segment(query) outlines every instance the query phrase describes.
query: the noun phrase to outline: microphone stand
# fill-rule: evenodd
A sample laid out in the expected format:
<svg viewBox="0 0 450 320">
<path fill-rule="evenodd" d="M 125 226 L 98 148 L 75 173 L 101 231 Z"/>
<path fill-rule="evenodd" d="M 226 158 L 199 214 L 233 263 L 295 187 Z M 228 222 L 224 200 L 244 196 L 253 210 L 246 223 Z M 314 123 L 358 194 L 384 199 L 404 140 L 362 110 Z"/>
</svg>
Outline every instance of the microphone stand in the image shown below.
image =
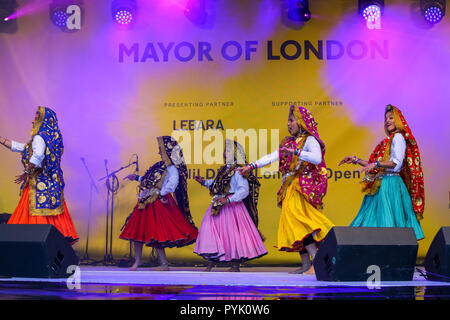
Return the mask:
<svg viewBox="0 0 450 320">
<path fill-rule="evenodd" d="M 84 158 L 80 158 L 83 163 L 90 180 L 89 204 L 87 233 L 86 240 L 85 252 L 83 257 L 80 262 L 83 264 L 95 264 L 99 262 L 100 261 L 95 261 L 89 258 L 88 252 L 89 240 L 90 230 L 90 226 L 92 211 L 92 193 L 95 188 L 96 193 L 99 193 L 98 189 L 86 163 Z"/>
<path fill-rule="evenodd" d="M 119 181 L 116 175 L 119 172 L 137 163 L 136 161 L 120 168 L 110 173 L 108 172 L 107 161 L 105 159 L 106 176 L 97 181 L 101 181 L 106 179 L 107 195 L 107 201 L 106 224 L 106 240 L 104 261 L 104 265 L 115 265 L 116 263 L 114 259 L 112 254 L 113 232 L 114 208 L 114 197 L 117 192 L 119 188 Z"/>
</svg>

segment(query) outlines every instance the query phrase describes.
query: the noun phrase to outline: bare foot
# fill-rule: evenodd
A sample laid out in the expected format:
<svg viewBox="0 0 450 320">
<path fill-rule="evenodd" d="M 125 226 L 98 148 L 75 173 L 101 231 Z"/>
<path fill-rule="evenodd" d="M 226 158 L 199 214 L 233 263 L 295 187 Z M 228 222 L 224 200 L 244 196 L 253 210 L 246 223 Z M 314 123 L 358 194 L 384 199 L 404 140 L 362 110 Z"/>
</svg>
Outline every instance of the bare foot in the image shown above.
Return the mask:
<svg viewBox="0 0 450 320">
<path fill-rule="evenodd" d="M 237 266 L 233 266 L 226 271 L 230 272 L 240 272 L 240 268 Z"/>
<path fill-rule="evenodd" d="M 168 265 L 161 265 L 157 267 L 153 270 L 158 271 L 170 271 L 170 269 Z"/>
<path fill-rule="evenodd" d="M 303 273 L 304 274 L 311 275 L 315 275 L 315 271 L 314 268 L 310 268 L 309 270 Z"/>
<path fill-rule="evenodd" d="M 291 272 L 288 273 L 292 274 L 301 274 L 306 273 L 310 270 L 312 269 L 312 264 L 306 264 L 302 266 L 302 267 Z"/>
<path fill-rule="evenodd" d="M 129 269 L 129 271 L 136 271 L 138 267 L 142 266 L 140 264 L 135 262 Z"/>
<path fill-rule="evenodd" d="M 207 272 L 211 272 L 211 270 L 215 267 L 215 263 L 209 263 L 205 270 L 203 271 Z"/>
</svg>

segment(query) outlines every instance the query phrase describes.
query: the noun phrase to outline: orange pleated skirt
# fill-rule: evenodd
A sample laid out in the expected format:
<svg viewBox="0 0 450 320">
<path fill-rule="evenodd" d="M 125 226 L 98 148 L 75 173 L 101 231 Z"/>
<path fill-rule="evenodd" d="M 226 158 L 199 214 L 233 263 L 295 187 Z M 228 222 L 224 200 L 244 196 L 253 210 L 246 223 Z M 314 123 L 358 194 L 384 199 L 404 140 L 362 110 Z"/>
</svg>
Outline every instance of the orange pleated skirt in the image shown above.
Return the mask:
<svg viewBox="0 0 450 320">
<path fill-rule="evenodd" d="M 29 188 L 27 185 L 24 189 L 19 203 L 14 212 L 8 221 L 8 224 L 51 224 L 58 229 L 69 242 L 69 243 L 73 244 L 79 240 L 79 238 L 76 231 L 72 220 L 64 200 L 64 210 L 61 214 L 54 216 L 31 216 L 29 210 Z"/>
</svg>

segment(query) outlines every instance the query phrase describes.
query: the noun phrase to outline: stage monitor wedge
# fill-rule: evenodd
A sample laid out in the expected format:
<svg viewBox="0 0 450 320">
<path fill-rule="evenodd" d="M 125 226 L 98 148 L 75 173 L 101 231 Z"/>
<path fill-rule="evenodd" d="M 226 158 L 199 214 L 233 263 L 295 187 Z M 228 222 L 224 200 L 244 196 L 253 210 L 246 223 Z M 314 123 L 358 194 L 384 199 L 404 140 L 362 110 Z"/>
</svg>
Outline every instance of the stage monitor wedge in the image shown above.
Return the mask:
<svg viewBox="0 0 450 320">
<path fill-rule="evenodd" d="M 317 280 L 322 281 L 356 281 L 367 282 L 375 270 L 379 270 L 379 281 L 411 281 L 414 275 L 418 246 L 413 228 L 388 228 L 366 227 L 333 227 L 323 240 L 313 262 Z"/>
<path fill-rule="evenodd" d="M 450 226 L 441 227 L 435 236 L 430 246 L 425 259 L 424 265 L 427 272 L 427 276 L 428 280 L 450 282 Z"/>
<path fill-rule="evenodd" d="M 53 225 L 47 224 L 34 225 L 6 224 L 0 225 L 0 276 L 7 277 L 40 278 L 62 278 L 69 277 L 68 268 L 73 265 L 78 266 L 79 260 L 75 252 L 67 240 Z"/>
</svg>

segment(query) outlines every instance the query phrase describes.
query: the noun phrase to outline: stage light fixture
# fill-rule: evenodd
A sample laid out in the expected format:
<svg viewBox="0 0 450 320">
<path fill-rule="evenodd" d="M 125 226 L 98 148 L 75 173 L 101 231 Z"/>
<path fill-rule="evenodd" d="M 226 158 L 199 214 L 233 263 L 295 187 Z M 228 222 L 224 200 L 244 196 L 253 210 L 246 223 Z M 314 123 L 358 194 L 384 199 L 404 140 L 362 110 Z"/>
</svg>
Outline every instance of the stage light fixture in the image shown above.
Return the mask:
<svg viewBox="0 0 450 320">
<path fill-rule="evenodd" d="M 13 33 L 17 31 L 17 26 L 16 19 L 15 19 L 10 18 L 15 12 L 18 6 L 16 0 L 0 0 L 0 33 Z"/>
<path fill-rule="evenodd" d="M 113 19 L 118 25 L 123 26 L 128 26 L 134 23 L 136 19 L 137 7 L 136 0 L 112 0 L 112 13 Z"/>
<path fill-rule="evenodd" d="M 368 22 L 373 23 L 381 18 L 384 8 L 384 0 L 358 0 L 358 9 L 359 13 L 364 20 Z"/>
<path fill-rule="evenodd" d="M 50 19 L 54 25 L 60 29 L 65 32 L 72 32 L 77 31 L 81 29 L 82 14 L 83 0 L 54 0 L 50 5 L 49 13 L 50 15 Z"/>
<path fill-rule="evenodd" d="M 186 5 L 185 8 L 184 13 L 187 19 L 188 19 L 193 23 L 199 25 L 204 25 L 207 19 L 207 14 L 205 0 L 189 0 Z"/>
<path fill-rule="evenodd" d="M 288 0 L 288 18 L 293 21 L 304 22 L 308 22 L 311 18 L 311 13 L 309 9 L 309 1 L 307 0 Z"/>
<path fill-rule="evenodd" d="M 444 16 L 445 16 L 446 4 L 446 0 L 420 0 L 420 7 L 423 15 L 426 21 L 431 24 L 435 24 L 441 21 Z"/>
</svg>

